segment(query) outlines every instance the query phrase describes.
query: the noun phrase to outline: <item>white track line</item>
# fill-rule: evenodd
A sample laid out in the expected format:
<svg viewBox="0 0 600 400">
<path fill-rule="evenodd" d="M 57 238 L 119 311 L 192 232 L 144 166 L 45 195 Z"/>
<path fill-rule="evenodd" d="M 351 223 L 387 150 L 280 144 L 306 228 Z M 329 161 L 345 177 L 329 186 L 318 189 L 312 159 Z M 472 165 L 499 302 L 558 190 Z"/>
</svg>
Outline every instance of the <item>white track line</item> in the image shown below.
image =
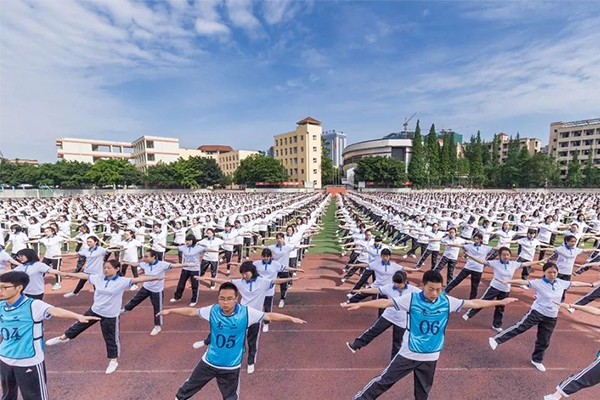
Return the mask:
<svg viewBox="0 0 600 400">
<path fill-rule="evenodd" d="M 357 372 L 380 371 L 383 369 L 381 368 L 275 368 L 277 369 L 261 368 L 255 370 L 258 372 L 336 372 L 353 371 Z M 485 368 L 471 368 L 452 367 L 448 368 L 437 368 L 436 372 L 444 371 L 447 372 L 484 372 L 507 371 L 513 371 L 532 372 L 539 373 L 535 368 L 529 367 Z M 122 370 L 118 369 L 115 373 L 125 374 L 130 373 L 149 374 L 190 373 L 193 369 L 167 370 Z M 92 373 L 105 374 L 105 370 L 73 370 L 71 371 L 49 371 L 46 373 L 59 375 L 70 374 L 88 374 Z M 556 367 L 557 368 L 548 367 L 547 371 L 572 371 L 574 368 Z"/>
<path fill-rule="evenodd" d="M 358 328 L 356 329 L 301 329 L 279 330 L 269 330 L 269 333 L 291 333 L 295 332 L 304 333 L 330 333 L 363 332 L 365 329 Z M 191 330 L 162 330 L 160 335 L 169 333 L 176 334 L 205 333 L 211 332 L 208 330 Z M 493 332 L 491 329 L 446 329 L 446 332 L 488 332 L 491 336 Z M 120 330 L 119 334 L 148 334 L 149 330 Z M 588 329 L 589 330 L 571 329 L 555 329 L 554 332 L 596 332 L 596 330 Z M 45 331 L 44 333 L 48 335 L 62 334 L 65 331 Z M 97 334 L 101 334 L 101 331 L 87 331 L 87 333 Z"/>
</svg>

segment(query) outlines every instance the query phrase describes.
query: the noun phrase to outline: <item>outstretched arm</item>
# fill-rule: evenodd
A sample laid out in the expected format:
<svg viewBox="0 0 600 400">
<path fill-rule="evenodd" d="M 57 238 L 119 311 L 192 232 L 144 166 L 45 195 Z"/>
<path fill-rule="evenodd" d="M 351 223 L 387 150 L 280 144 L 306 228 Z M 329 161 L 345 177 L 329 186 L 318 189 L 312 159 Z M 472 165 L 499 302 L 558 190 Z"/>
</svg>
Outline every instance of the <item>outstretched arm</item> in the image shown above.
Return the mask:
<svg viewBox="0 0 600 400">
<path fill-rule="evenodd" d="M 532 266 L 538 264 L 544 264 L 548 261 L 550 257 L 547 257 L 541 260 L 525 262 L 522 263 L 522 267 L 527 267 Z"/>
<path fill-rule="evenodd" d="M 596 287 L 600 285 L 600 281 L 593 282 L 593 283 L 577 281 L 571 281 L 571 286 L 574 287 L 585 287 L 592 288 Z"/>
<path fill-rule="evenodd" d="M 291 282 L 296 281 L 302 279 L 299 277 L 293 277 L 291 278 L 286 278 L 276 279 L 271 282 L 275 285 Z"/>
<path fill-rule="evenodd" d="M 284 321 L 291 322 L 297 324 L 306 324 L 306 321 L 303 320 L 298 318 L 283 314 L 270 312 L 265 314 L 264 320 L 269 321 Z"/>
<path fill-rule="evenodd" d="M 598 308 L 591 306 L 584 306 L 573 304 L 564 303 L 560 304 L 560 306 L 566 309 L 572 308 L 576 310 L 582 311 L 593 315 L 600 316 L 600 308 Z"/>
<path fill-rule="evenodd" d="M 353 293 L 369 294 L 376 295 L 380 293 L 378 289 L 376 288 L 369 288 L 367 289 L 357 289 L 350 291 Z"/>
<path fill-rule="evenodd" d="M 227 280 L 223 279 L 215 278 L 204 277 L 196 276 L 195 279 L 202 282 L 202 281 L 209 282 L 217 283 L 222 284 L 227 282 L 231 282 L 231 280 Z"/>
<path fill-rule="evenodd" d="M 55 317 L 59 318 L 74 319 L 84 324 L 86 324 L 94 320 L 100 320 L 99 317 L 90 316 L 86 316 L 61 308 L 57 307 L 53 307 L 48 310 L 48 314 Z"/>
<path fill-rule="evenodd" d="M 529 282 L 527 280 L 521 279 L 514 279 L 510 280 L 503 281 L 501 282 L 505 284 L 509 284 L 524 285 L 529 286 Z"/>
<path fill-rule="evenodd" d="M 463 307 L 477 309 L 487 308 L 491 307 L 500 306 L 504 306 L 513 303 L 519 300 L 516 298 L 506 298 L 502 300 L 465 300 Z"/>
<path fill-rule="evenodd" d="M 61 276 L 64 276 L 73 278 L 77 279 L 86 280 L 89 278 L 89 274 L 83 273 L 69 273 L 63 272 Z"/>
<path fill-rule="evenodd" d="M 374 300 L 366 302 L 356 303 L 352 303 L 344 304 L 343 307 L 352 310 L 356 310 L 360 308 L 383 308 L 394 307 L 394 301 L 387 299 L 377 299 L 379 300 Z"/>
<path fill-rule="evenodd" d="M 193 317 L 198 317 L 198 308 L 191 308 L 187 307 L 185 308 L 181 308 L 165 309 L 156 314 L 158 316 L 163 316 L 171 314 L 186 316 Z"/>
<path fill-rule="evenodd" d="M 464 253 L 467 257 L 472 259 L 478 263 L 485 265 L 488 265 L 487 260 L 474 256 L 467 252 Z"/>
<path fill-rule="evenodd" d="M 142 277 L 133 278 L 131 283 L 135 284 L 145 282 L 154 281 L 163 280 L 166 278 L 163 276 L 146 276 Z"/>
</svg>

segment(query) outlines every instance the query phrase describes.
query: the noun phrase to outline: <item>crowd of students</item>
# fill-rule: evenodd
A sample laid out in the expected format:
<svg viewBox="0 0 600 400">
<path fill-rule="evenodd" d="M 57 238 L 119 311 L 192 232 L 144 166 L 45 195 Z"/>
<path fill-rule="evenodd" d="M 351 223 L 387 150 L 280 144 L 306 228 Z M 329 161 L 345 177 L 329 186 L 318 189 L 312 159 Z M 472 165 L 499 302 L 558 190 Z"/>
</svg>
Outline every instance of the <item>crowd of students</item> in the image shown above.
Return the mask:
<svg viewBox="0 0 600 400">
<path fill-rule="evenodd" d="M 208 347 L 200 362 L 176 394 L 176 399 L 189 399 L 215 377 L 224 399 L 239 399 L 239 374 L 247 345 L 247 373 L 255 372 L 260 332 L 268 332 L 270 321 L 306 322 L 299 319 L 272 311 L 276 286 L 280 286 L 279 309 L 284 307 L 289 288 L 305 271 L 300 267 L 312 237 L 323 229 L 322 218 L 332 198 L 328 194 L 317 193 L 201 194 L 192 193 L 0 200 L 0 310 L 2 338 L 0 353 L 3 399 L 16 400 L 18 389 L 25 399 L 48 399 L 43 346 L 43 321 L 52 315 L 77 320 L 61 335 L 46 341 L 47 346 L 65 345 L 99 321 L 109 361 L 106 374 L 116 371 L 120 354 L 119 321 L 149 297 L 153 308 L 151 336 L 160 334 L 166 315 L 175 314 L 208 320 L 211 334 L 193 343 L 194 348 Z M 360 275 L 340 306 L 350 309 L 379 308 L 379 318 L 362 334 L 345 345 L 355 354 L 386 330 L 392 328 L 391 364 L 356 394 L 355 399 L 376 399 L 406 374 L 415 373 L 414 398 L 426 400 L 433 385 L 436 362 L 444 345 L 445 330 L 450 313 L 463 311 L 465 322 L 477 316 L 480 309 L 494 307 L 489 344 L 492 350 L 535 326 L 538 332 L 530 363 L 541 372 L 546 370 L 543 362 L 561 307 L 600 315 L 600 309 L 586 305 L 600 297 L 600 281 L 589 283 L 572 278 L 600 266 L 600 196 L 587 193 L 558 194 L 483 192 L 350 193 L 337 196 L 337 228 L 343 256 L 351 252 L 341 272 L 341 285 Z M 44 303 L 44 275 L 55 275 L 52 291 L 62 291 L 62 279 L 77 279 L 75 289 L 63 295 L 72 302 L 89 281 L 94 291 L 93 303 L 82 316 Z M 556 400 L 600 382 L 599 356 L 590 366 L 566 379 L 545 400 Z M 503 326 L 503 309 L 516 301 L 514 285 L 519 290 L 533 290 L 535 299 L 525 317 L 510 327 Z M 164 309 L 165 279 L 178 281 L 169 303 L 180 302 L 190 286 L 189 307 Z M 200 289 L 216 290 L 219 283 L 217 303 L 196 309 Z M 565 303 L 565 292 L 582 286 L 592 289 L 573 304 Z M 448 294 L 469 277 L 469 300 L 462 300 Z M 494 274 L 481 298 L 477 299 L 486 267 Z M 76 270 L 65 271 L 61 262 L 73 256 Z M 127 289 L 137 293 L 123 306 L 123 295 Z M 424 272 L 419 285 L 407 277 Z M 466 261 L 458 275 L 456 269 L 460 260 Z M 232 271 L 240 271 L 241 278 L 232 278 Z M 179 268 L 179 278 L 168 272 Z M 539 269 L 541 279 L 530 278 Z M 249 260 L 258 251 L 261 259 Z M 582 263 L 579 257 L 583 252 L 588 256 Z M 406 254 L 392 256 L 404 249 Z"/>
</svg>

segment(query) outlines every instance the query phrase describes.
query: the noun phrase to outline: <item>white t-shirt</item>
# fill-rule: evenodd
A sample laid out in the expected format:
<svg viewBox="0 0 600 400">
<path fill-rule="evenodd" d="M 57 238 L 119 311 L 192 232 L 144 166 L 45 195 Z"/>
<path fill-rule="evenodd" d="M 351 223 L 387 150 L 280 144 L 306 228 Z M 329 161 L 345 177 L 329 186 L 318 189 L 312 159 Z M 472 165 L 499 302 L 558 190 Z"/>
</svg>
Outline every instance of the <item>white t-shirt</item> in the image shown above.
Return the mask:
<svg viewBox="0 0 600 400">
<path fill-rule="evenodd" d="M 152 240 L 152 245 L 151 249 L 161 253 L 165 252 L 165 248 L 159 245 L 159 243 L 166 246 L 167 242 L 168 233 L 166 230 L 162 230 L 157 232 L 156 231 L 152 231 L 149 235 Z"/>
<path fill-rule="evenodd" d="M 484 259 L 492 250 L 491 246 L 483 245 L 484 244 L 477 246 L 474 244 L 468 244 L 463 246 L 463 250 L 469 254 L 478 258 Z M 483 272 L 483 265 L 468 257 L 464 267 L 465 269 L 477 272 Z"/>
<path fill-rule="evenodd" d="M 146 276 L 157 276 L 164 277 L 166 272 L 172 268 L 171 263 L 158 260 L 151 264 L 143 262 L 139 264 L 139 267 L 143 269 Z M 144 282 L 143 285 L 144 288 L 152 292 L 159 293 L 164 290 L 164 280 L 158 280 L 156 281 Z"/>
<path fill-rule="evenodd" d="M 182 268 L 189 271 L 200 271 L 200 257 L 199 259 L 200 254 L 204 253 L 205 249 L 201 246 L 197 244 L 198 245 L 192 246 L 183 245 L 178 247 L 178 251 L 182 252 L 182 263 L 187 264 L 194 264 L 194 266 L 186 267 Z"/>
<path fill-rule="evenodd" d="M 548 317 L 556 318 L 558 315 L 559 307 L 556 303 L 560 304 L 562 299 L 563 293 L 571 288 L 571 282 L 559 279 L 556 279 L 552 284 L 545 278 L 530 280 L 529 283 L 529 287 L 533 288 L 535 292 L 534 301 L 531 308 Z"/>
<path fill-rule="evenodd" d="M 48 272 L 51 268 L 47 265 L 41 262 L 35 262 L 28 264 L 22 264 L 13 269 L 13 271 L 18 271 L 27 273 L 29 275 L 30 281 L 26 288 L 24 289 L 23 293 L 27 295 L 39 295 L 44 293 L 44 274 Z"/>
<path fill-rule="evenodd" d="M 368 269 L 373 271 L 375 274 L 375 280 L 371 286 L 375 288 L 378 288 L 392 283 L 392 279 L 394 274 L 398 271 L 402 271 L 404 268 L 398 264 L 394 262 L 383 263 L 383 260 L 380 259 L 368 264 Z"/>
<path fill-rule="evenodd" d="M 94 247 L 96 248 L 89 248 L 85 250 L 79 250 L 78 254 L 86 258 L 86 263 L 84 268 L 84 272 L 88 274 L 101 275 L 103 270 L 104 257 L 108 251 L 104 248 L 99 246 Z"/>
<path fill-rule="evenodd" d="M 27 248 L 27 242 L 29 239 L 26 234 L 22 232 L 17 232 L 19 233 L 10 233 L 9 237 L 9 241 L 12 243 L 12 247 L 11 252 L 14 254 L 23 249 Z"/>
<path fill-rule="evenodd" d="M 286 244 L 280 246 L 277 244 L 268 247 L 271 251 L 274 260 L 280 263 L 285 267 L 289 267 L 289 258 L 290 252 L 294 250 L 294 246 Z"/>
<path fill-rule="evenodd" d="M 405 295 L 409 295 L 412 293 L 420 292 L 422 290 L 412 285 L 407 285 L 404 290 L 400 291 L 396 288 L 395 284 L 391 284 L 379 287 L 379 293 L 385 296 L 389 299 L 397 298 Z M 382 317 L 386 319 L 390 322 L 402 328 L 406 328 L 407 324 L 407 312 L 404 310 L 397 310 L 392 307 L 386 308 L 382 314 Z"/>
<path fill-rule="evenodd" d="M 265 298 L 269 290 L 274 287 L 272 280 L 266 279 L 258 275 L 255 279 L 248 281 L 244 279 L 235 279 L 231 281 L 238 289 L 242 299 L 241 304 L 258 310 L 262 310 Z"/>
<path fill-rule="evenodd" d="M 104 317 L 109 318 L 119 317 L 121 308 L 122 308 L 123 292 L 132 286 L 132 279 L 119 276 L 118 273 L 113 279 L 109 279 L 103 275 L 99 275 L 89 275 L 88 279 L 91 284 L 94 285 L 94 300 L 91 308 L 93 312 Z"/>
<path fill-rule="evenodd" d="M 405 358 L 418 361 L 435 361 L 439 359 L 440 352 L 426 353 L 414 353 L 409 348 L 409 328 L 403 336 L 402 344 L 398 354 Z M 397 310 L 402 310 L 409 313 L 411 303 L 412 295 L 408 295 L 392 299 Z M 450 312 L 459 312 L 464 305 L 464 301 L 451 296 L 447 296 L 449 303 Z M 410 315 L 408 315 L 409 319 Z"/>
<path fill-rule="evenodd" d="M 253 262 L 253 264 L 256 268 L 259 275 L 263 278 L 271 281 L 277 278 L 279 272 L 282 272 L 287 268 L 280 263 L 280 262 L 272 260 L 266 263 L 262 260 L 258 260 Z M 269 290 L 265 296 L 273 296 L 275 292 L 275 286 L 273 285 Z"/>
<path fill-rule="evenodd" d="M 54 259 L 61 257 L 61 245 L 64 239 L 60 236 L 56 234 L 50 237 L 41 237 L 40 242 L 45 246 L 46 250 L 43 258 Z"/>
<path fill-rule="evenodd" d="M 493 269 L 493 279 L 489 285 L 493 287 L 498 290 L 505 292 L 510 292 L 511 284 L 502 283 L 502 281 L 507 281 L 512 279 L 515 271 L 522 267 L 522 263 L 514 261 L 509 261 L 505 264 L 500 260 L 488 260 L 487 265 Z"/>
<path fill-rule="evenodd" d="M 6 268 L 6 264 L 13 258 L 7 252 L 2 249 L 0 249 L 0 272 L 3 272 Z"/>
<path fill-rule="evenodd" d="M 128 240 L 122 241 L 118 244 L 123 250 L 123 262 L 131 262 L 135 263 L 139 261 L 138 252 L 138 247 L 142 247 L 142 243 L 135 239 L 132 238 Z"/>
<path fill-rule="evenodd" d="M 6 364 L 19 367 L 28 367 L 37 365 L 43 362 L 45 358 L 43 348 L 43 323 L 35 323 L 33 326 L 33 337 L 35 338 L 39 337 L 41 340 L 35 340 L 34 343 L 35 354 L 33 357 L 24 359 L 12 359 L 0 356 L 0 360 Z M 40 300 L 33 300 L 31 304 L 32 317 L 35 322 L 41 322 L 52 317 L 48 312 L 53 306 Z M 8 304 L 4 301 L 0 301 L 0 307 L 8 307 Z M 17 307 L 18 305 L 13 304 L 13 307 Z"/>
<path fill-rule="evenodd" d="M 536 248 L 541 244 L 540 241 L 534 238 L 530 239 L 526 237 L 518 240 L 517 242 L 521 247 L 521 252 L 519 253 L 519 257 L 528 261 L 532 261 L 535 255 Z"/>
<path fill-rule="evenodd" d="M 457 260 L 459 255 L 460 247 L 448 246 L 448 243 L 460 245 L 465 243 L 465 240 L 459 237 L 456 237 L 453 239 L 448 236 L 443 239 L 441 243 L 445 245 L 443 256 L 450 260 Z"/>
<path fill-rule="evenodd" d="M 215 251 L 207 251 L 204 256 L 203 260 L 211 262 L 215 262 L 219 260 L 219 255 L 218 251 L 221 245 L 225 242 L 219 238 L 214 237 L 211 239 L 206 238 L 198 242 L 198 245 L 202 246 L 207 250 L 217 250 Z"/>
<path fill-rule="evenodd" d="M 577 257 L 579 255 L 583 252 L 583 249 L 576 247 L 570 248 L 566 245 L 562 245 L 556 248 L 555 247 L 555 252 L 558 256 L 556 263 L 558 270 L 559 274 L 570 275 L 572 274 L 573 267 Z"/>
</svg>

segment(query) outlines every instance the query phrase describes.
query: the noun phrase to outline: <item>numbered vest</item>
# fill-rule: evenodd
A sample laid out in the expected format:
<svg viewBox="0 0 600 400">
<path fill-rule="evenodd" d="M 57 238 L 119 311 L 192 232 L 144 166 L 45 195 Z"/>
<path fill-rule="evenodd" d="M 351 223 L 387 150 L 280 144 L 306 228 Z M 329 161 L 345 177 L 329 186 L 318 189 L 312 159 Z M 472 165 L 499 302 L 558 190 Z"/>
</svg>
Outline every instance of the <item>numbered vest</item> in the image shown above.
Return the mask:
<svg viewBox="0 0 600 400">
<path fill-rule="evenodd" d="M 35 341 L 42 340 L 42 336 L 34 337 L 34 328 L 35 324 L 42 324 L 42 322 L 35 322 L 33 318 L 32 309 L 32 299 L 27 298 L 14 309 L 6 309 L 7 303 L 4 301 L 0 303 L 0 333 L 2 337 L 2 341 L 0 344 L 0 356 L 16 360 L 20 360 L 32 358 L 36 355 L 35 345 Z"/>
<path fill-rule="evenodd" d="M 242 357 L 245 350 L 245 341 L 248 324 L 248 310 L 246 306 L 237 304 L 235 312 L 231 316 L 224 315 L 221 309 L 218 305 L 214 305 L 211 310 L 210 317 L 211 341 L 206 354 L 206 361 L 213 366 L 218 367 L 232 368 L 240 365 L 242 361 Z"/>
<path fill-rule="evenodd" d="M 444 343 L 445 331 L 447 324 L 450 310 L 449 301 L 445 293 L 442 292 L 435 303 L 432 303 L 423 298 L 421 293 L 413 293 L 412 295 L 409 313 L 410 322 L 409 327 L 409 339 L 408 343 L 410 351 L 417 353 L 434 353 L 442 350 Z"/>
</svg>

